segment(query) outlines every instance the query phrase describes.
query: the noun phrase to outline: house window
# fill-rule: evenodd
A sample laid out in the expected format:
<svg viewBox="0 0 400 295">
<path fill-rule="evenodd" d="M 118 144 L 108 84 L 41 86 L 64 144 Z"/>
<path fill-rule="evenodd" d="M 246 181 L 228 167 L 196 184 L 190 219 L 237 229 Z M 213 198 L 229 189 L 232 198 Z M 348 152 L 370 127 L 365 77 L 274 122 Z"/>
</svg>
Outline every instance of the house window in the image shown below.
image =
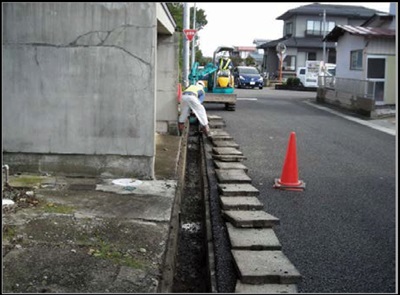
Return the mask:
<svg viewBox="0 0 400 295">
<path fill-rule="evenodd" d="M 356 51 L 351 51 L 350 62 L 350 69 L 353 70 L 362 70 L 363 65 L 362 64 L 363 51 L 361 50 L 354 50 Z"/>
<path fill-rule="evenodd" d="M 307 28 L 306 35 L 324 36 L 324 24 L 322 21 L 308 20 L 307 23 Z M 330 21 L 326 21 L 328 22 L 325 22 L 325 34 L 326 34 L 332 30 L 335 26 L 335 22 Z"/>
<path fill-rule="evenodd" d="M 308 52 L 307 55 L 307 60 L 313 61 L 317 60 L 316 57 L 316 52 Z"/>
<path fill-rule="evenodd" d="M 296 67 L 295 60 L 296 62 L 296 56 L 291 55 L 289 56 L 290 55 L 286 56 L 284 60 L 283 61 L 282 66 L 282 70 L 287 71 L 295 71 Z"/>
<path fill-rule="evenodd" d="M 293 23 L 291 22 L 287 23 L 286 22 L 285 28 L 286 32 L 285 33 L 286 36 L 291 36 L 293 33 Z"/>
</svg>

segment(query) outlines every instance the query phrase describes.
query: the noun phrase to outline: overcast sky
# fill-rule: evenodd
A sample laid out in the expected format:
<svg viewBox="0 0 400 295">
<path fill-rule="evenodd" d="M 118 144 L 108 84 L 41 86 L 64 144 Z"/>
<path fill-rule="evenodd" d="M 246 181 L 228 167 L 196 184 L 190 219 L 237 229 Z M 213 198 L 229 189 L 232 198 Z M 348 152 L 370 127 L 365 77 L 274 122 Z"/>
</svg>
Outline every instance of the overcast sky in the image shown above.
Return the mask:
<svg viewBox="0 0 400 295">
<path fill-rule="evenodd" d="M 212 56 L 216 48 L 223 45 L 232 46 L 254 46 L 253 39 L 262 39 L 273 40 L 281 38 L 283 33 L 283 20 L 275 20 L 288 10 L 305 5 L 312 4 L 312 2 L 297 2 L 275 3 L 249 2 L 243 3 L 231 2 L 233 3 L 209 2 L 197 2 L 196 7 L 204 10 L 207 18 L 208 23 L 203 29 L 198 32 L 200 47 L 204 56 Z M 362 6 L 378 10 L 384 12 L 389 12 L 389 2 L 319 2 L 323 4 L 348 5 Z M 188 6 L 192 7 L 195 4 L 191 1 Z"/>
</svg>

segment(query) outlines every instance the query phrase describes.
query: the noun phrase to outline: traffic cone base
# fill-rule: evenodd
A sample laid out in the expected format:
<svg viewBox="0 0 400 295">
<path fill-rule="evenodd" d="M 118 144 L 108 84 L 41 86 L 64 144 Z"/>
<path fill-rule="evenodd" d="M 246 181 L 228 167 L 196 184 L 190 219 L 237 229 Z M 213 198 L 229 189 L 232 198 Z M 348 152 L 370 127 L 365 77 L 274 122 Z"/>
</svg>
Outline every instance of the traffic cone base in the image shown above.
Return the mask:
<svg viewBox="0 0 400 295">
<path fill-rule="evenodd" d="M 299 180 L 298 184 L 291 184 L 283 183 L 282 184 L 281 179 L 275 179 L 275 182 L 273 186 L 275 188 L 283 190 L 301 191 L 305 190 L 305 184 L 303 181 Z"/>
</svg>

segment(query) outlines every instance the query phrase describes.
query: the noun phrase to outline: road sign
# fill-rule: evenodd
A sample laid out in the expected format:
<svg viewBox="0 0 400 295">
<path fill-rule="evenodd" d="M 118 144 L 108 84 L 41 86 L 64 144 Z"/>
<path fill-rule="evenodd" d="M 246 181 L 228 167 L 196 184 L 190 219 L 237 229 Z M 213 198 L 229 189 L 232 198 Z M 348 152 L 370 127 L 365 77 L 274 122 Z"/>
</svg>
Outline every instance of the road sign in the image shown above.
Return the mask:
<svg viewBox="0 0 400 295">
<path fill-rule="evenodd" d="M 193 37 L 196 35 L 197 31 L 196 29 L 184 29 L 183 31 L 185 35 L 187 40 L 190 41 L 192 41 Z"/>
</svg>

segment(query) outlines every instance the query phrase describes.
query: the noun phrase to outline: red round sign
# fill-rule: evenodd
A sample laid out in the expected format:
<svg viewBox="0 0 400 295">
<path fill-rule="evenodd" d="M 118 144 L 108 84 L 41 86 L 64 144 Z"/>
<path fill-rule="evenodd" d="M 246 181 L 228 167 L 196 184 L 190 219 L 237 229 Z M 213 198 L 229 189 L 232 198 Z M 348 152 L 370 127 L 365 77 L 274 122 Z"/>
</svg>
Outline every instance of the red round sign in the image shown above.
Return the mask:
<svg viewBox="0 0 400 295">
<path fill-rule="evenodd" d="M 183 31 L 188 41 L 192 41 L 193 37 L 196 35 L 197 31 L 198 30 L 192 29 L 184 29 Z"/>
</svg>

